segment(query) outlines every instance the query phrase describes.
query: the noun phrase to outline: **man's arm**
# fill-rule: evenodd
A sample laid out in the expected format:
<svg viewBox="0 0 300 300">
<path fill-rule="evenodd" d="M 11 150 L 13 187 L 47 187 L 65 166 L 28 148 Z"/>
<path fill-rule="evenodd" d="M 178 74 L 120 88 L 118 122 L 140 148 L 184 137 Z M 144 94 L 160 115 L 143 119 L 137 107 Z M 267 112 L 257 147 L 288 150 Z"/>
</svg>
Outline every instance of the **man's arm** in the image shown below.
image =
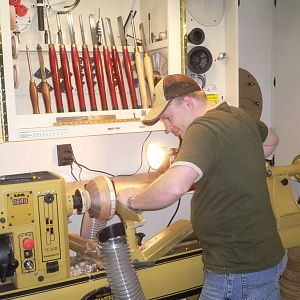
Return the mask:
<svg viewBox="0 0 300 300">
<path fill-rule="evenodd" d="M 128 198 L 132 196 L 134 197 L 131 203 L 132 209 L 143 210 L 155 210 L 159 209 L 164 208 L 172 204 L 180 198 L 184 194 L 188 191 L 196 179 L 200 175 L 191 167 L 182 165 L 178 165 L 173 167 L 169 169 L 162 175 L 151 184 L 144 190 L 138 194 L 138 190 L 129 189 L 121 190 L 119 193 L 117 198 L 119 202 L 126 206 L 127 206 Z"/>
<path fill-rule="evenodd" d="M 279 138 L 277 134 L 270 128 L 269 128 L 267 137 L 266 138 L 263 143 L 263 147 L 264 153 L 265 158 L 272 154 L 277 146 L 279 142 Z"/>
</svg>

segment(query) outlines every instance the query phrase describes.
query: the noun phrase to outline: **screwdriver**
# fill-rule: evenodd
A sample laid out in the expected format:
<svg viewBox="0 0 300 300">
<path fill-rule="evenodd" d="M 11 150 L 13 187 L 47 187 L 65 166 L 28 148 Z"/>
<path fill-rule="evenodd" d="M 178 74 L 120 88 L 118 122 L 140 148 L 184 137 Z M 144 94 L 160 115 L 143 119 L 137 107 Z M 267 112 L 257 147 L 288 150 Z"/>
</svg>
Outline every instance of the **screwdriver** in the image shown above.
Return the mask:
<svg viewBox="0 0 300 300">
<path fill-rule="evenodd" d="M 80 111 L 86 111 L 86 107 L 85 103 L 83 87 L 82 76 L 82 68 L 81 68 L 79 56 L 78 51 L 76 45 L 75 36 L 72 13 L 68 13 L 67 16 L 69 30 L 71 43 L 71 55 L 72 59 L 73 71 L 75 77 L 75 81 L 77 89 L 78 97 L 79 101 Z"/>
<path fill-rule="evenodd" d="M 59 14 L 56 14 L 57 23 L 58 31 L 58 36 L 60 52 L 60 57 L 61 65 L 64 81 L 65 90 L 68 104 L 68 108 L 69 112 L 75 112 L 75 108 L 72 89 L 71 78 L 70 71 L 69 62 L 65 46 L 63 42 L 62 32 L 60 22 Z"/>
<path fill-rule="evenodd" d="M 64 112 L 60 83 L 59 74 L 58 62 L 57 59 L 55 47 L 52 41 L 50 29 L 49 22 L 48 14 L 46 12 L 46 18 L 49 36 L 49 40 L 51 42 L 48 44 L 49 52 L 49 58 L 51 73 L 53 83 L 55 98 L 56 102 L 57 112 L 60 113 Z"/>
<path fill-rule="evenodd" d="M 87 45 L 85 41 L 84 27 L 83 26 L 82 16 L 80 15 L 79 17 L 80 27 L 82 39 L 82 54 L 84 66 L 85 74 L 86 79 L 88 88 L 89 95 L 91 108 L 92 111 L 96 111 L 97 109 L 96 99 L 95 95 L 94 86 L 92 75 L 91 63 L 90 58 L 89 51 Z"/>
<path fill-rule="evenodd" d="M 42 48 L 40 44 L 37 44 L 37 49 L 40 67 L 42 80 L 42 96 L 44 101 L 45 109 L 46 113 L 52 113 L 51 107 L 51 103 L 50 92 L 46 77 L 45 65 L 43 56 L 42 52 Z"/>
<path fill-rule="evenodd" d="M 29 89 L 30 95 L 33 111 L 34 114 L 38 114 L 40 113 L 39 109 L 38 96 L 38 92 L 36 84 L 34 78 L 33 80 L 32 71 L 30 57 L 29 48 L 27 44 L 26 46 L 26 50 L 28 63 L 30 78 L 29 85 Z"/>
</svg>

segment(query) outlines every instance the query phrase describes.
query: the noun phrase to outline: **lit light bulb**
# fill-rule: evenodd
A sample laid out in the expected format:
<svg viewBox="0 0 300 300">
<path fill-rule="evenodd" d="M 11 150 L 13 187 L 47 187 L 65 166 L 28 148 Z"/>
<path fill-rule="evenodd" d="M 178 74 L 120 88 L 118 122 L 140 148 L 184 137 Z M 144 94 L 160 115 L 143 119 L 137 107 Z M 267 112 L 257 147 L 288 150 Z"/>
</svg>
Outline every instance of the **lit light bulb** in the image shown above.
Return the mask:
<svg viewBox="0 0 300 300">
<path fill-rule="evenodd" d="M 155 143 L 150 143 L 147 145 L 146 154 L 147 160 L 149 164 L 152 169 L 157 170 L 162 164 L 165 159 L 165 149 L 159 145 Z"/>
</svg>

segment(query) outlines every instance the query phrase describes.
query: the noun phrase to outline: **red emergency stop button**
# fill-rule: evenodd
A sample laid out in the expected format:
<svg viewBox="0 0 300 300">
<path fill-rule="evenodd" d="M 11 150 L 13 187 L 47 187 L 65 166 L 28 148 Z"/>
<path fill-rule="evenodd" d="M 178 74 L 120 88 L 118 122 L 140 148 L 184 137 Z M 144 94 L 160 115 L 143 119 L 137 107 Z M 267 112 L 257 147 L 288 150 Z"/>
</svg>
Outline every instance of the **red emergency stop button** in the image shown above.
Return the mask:
<svg viewBox="0 0 300 300">
<path fill-rule="evenodd" d="M 26 250 L 32 250 L 34 247 L 34 240 L 30 238 L 25 238 L 23 241 L 23 248 Z"/>
</svg>

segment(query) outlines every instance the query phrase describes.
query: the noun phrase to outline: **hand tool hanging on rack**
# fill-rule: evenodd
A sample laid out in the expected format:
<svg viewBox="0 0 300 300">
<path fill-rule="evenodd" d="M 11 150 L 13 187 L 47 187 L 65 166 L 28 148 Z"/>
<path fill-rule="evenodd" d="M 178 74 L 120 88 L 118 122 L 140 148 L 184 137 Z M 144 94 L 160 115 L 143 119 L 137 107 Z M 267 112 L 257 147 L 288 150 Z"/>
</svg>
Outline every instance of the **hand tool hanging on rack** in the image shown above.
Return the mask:
<svg viewBox="0 0 300 300">
<path fill-rule="evenodd" d="M 132 18 L 134 18 L 137 12 L 137 4 L 138 4 L 136 0 L 134 0 L 132 3 L 131 8 L 127 17 L 123 28 L 124 28 L 125 36 L 127 36 L 126 34 L 128 30 L 128 27 L 130 27 L 132 22 Z"/>
<path fill-rule="evenodd" d="M 83 87 L 82 76 L 82 68 L 81 68 L 79 56 L 78 51 L 76 46 L 75 33 L 73 24 L 73 20 L 72 13 L 68 13 L 67 15 L 68 25 L 71 43 L 71 55 L 72 59 L 73 71 L 75 78 L 75 80 L 77 91 L 79 101 L 80 111 L 86 111 L 86 107 L 85 103 Z"/>
<path fill-rule="evenodd" d="M 138 104 L 137 100 L 135 87 L 134 82 L 133 72 L 132 68 L 130 55 L 128 50 L 127 43 L 124 30 L 122 18 L 120 15 L 117 19 L 118 20 L 118 24 L 120 37 L 122 47 L 123 55 L 123 61 L 127 79 L 130 93 L 131 97 L 132 106 L 133 110 L 138 108 Z"/>
<path fill-rule="evenodd" d="M 51 106 L 51 102 L 49 86 L 47 82 L 46 76 L 45 65 L 42 50 L 42 48 L 40 44 L 37 44 L 37 49 L 40 67 L 41 72 L 42 84 L 41 82 L 42 92 L 42 96 L 44 101 L 45 109 L 46 113 L 52 113 Z"/>
<path fill-rule="evenodd" d="M 145 33 L 143 23 L 140 23 L 140 27 L 139 25 L 143 49 L 144 49 L 144 66 L 146 74 L 149 90 L 150 91 L 151 105 L 150 105 L 152 108 L 153 100 L 154 82 L 153 69 L 152 62 L 150 57 L 148 53 L 148 51 Z"/>
<path fill-rule="evenodd" d="M 40 113 L 39 108 L 38 96 L 38 92 L 36 84 L 32 74 L 32 71 L 30 57 L 29 49 L 28 45 L 26 45 L 26 49 L 27 57 L 28 64 L 30 77 L 29 84 L 29 89 L 32 106 L 33 110 L 33 114 L 38 114 Z"/>
<path fill-rule="evenodd" d="M 43 31 L 45 30 L 44 25 L 44 1 L 42 0 L 37 0 L 37 9 L 38 25 L 38 29 L 39 31 Z"/>
<path fill-rule="evenodd" d="M 114 78 L 113 71 L 112 62 L 110 56 L 109 50 L 107 44 L 106 36 L 104 28 L 103 20 L 100 16 L 101 22 L 101 27 L 103 35 L 104 40 L 103 49 L 103 54 L 104 62 L 107 78 L 108 83 L 109 87 L 112 104 L 112 108 L 115 110 L 118 110 L 118 104 L 117 99 L 114 82 Z"/>
<path fill-rule="evenodd" d="M 128 109 L 128 105 L 126 95 L 122 70 L 121 64 L 118 52 L 115 43 L 113 34 L 112 29 L 110 18 L 106 18 L 107 27 L 111 45 L 111 49 L 113 64 L 116 76 L 119 89 L 122 106 L 123 109 Z"/>
<path fill-rule="evenodd" d="M 102 27 L 101 12 L 99 7 L 98 12 L 98 20 L 95 25 L 96 27 L 95 26 L 96 37 L 97 43 L 99 46 L 102 45 L 102 38 L 103 34 L 102 29 Z"/>
<path fill-rule="evenodd" d="M 47 28 L 48 26 L 49 40 L 50 42 L 48 46 L 49 50 L 49 59 L 51 72 L 54 90 L 55 98 L 56 102 L 57 112 L 60 113 L 64 112 L 61 89 L 60 84 L 59 71 L 58 64 L 55 47 L 53 43 L 52 42 L 51 33 L 50 29 L 49 22 L 48 14 L 46 12 Z"/>
<path fill-rule="evenodd" d="M 94 84 L 92 74 L 91 62 L 88 47 L 85 40 L 84 28 L 83 25 L 82 16 L 80 15 L 79 17 L 80 27 L 82 39 L 82 54 L 84 66 L 86 80 L 89 94 L 91 108 L 92 112 L 97 110 L 96 97 L 95 98 Z"/>
<path fill-rule="evenodd" d="M 75 108 L 72 89 L 71 78 L 68 57 L 65 46 L 63 42 L 62 32 L 60 23 L 59 14 L 56 14 L 57 23 L 58 29 L 58 40 L 60 51 L 60 55 L 61 67 L 64 80 L 64 85 L 67 99 L 68 107 L 68 111 L 71 112 L 75 112 Z"/>
<path fill-rule="evenodd" d="M 148 108 L 148 103 L 145 76 L 141 58 L 140 55 L 139 49 L 137 45 L 136 33 L 135 31 L 134 18 L 132 18 L 132 22 L 131 22 L 134 40 L 135 50 L 135 59 L 137 75 L 138 77 L 139 87 L 141 99 L 142 108 Z"/>
<path fill-rule="evenodd" d="M 92 14 L 89 14 L 89 19 L 91 34 L 93 46 L 93 50 L 94 66 L 96 74 L 98 85 L 102 110 L 108 110 L 108 108 L 106 96 L 104 78 L 102 60 L 99 48 L 98 43 L 96 28 L 94 17 Z M 99 35 L 103 34 L 100 31 Z M 100 28 L 101 30 L 101 25 Z"/>
</svg>

